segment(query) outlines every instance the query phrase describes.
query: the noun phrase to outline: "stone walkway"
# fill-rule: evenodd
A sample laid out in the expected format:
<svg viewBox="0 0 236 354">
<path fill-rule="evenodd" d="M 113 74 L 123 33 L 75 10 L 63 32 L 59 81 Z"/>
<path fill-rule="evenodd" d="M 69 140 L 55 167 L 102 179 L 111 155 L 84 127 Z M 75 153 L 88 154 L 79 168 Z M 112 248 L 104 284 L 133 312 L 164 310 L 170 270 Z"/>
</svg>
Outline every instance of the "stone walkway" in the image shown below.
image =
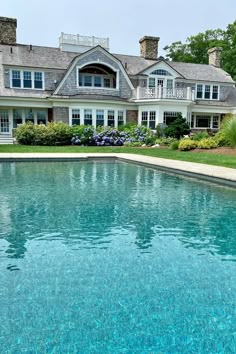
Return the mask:
<svg viewBox="0 0 236 354">
<path fill-rule="evenodd" d="M 66 161 L 77 160 L 83 160 L 101 158 L 107 159 L 111 158 L 127 162 L 136 163 L 161 170 L 169 171 L 169 172 L 181 174 L 218 183 L 236 187 L 236 169 L 215 166 L 197 163 L 165 159 L 141 155 L 118 153 L 120 154 L 114 153 L 0 153 L 0 162 L 7 161 L 57 161 L 62 160 Z"/>
</svg>

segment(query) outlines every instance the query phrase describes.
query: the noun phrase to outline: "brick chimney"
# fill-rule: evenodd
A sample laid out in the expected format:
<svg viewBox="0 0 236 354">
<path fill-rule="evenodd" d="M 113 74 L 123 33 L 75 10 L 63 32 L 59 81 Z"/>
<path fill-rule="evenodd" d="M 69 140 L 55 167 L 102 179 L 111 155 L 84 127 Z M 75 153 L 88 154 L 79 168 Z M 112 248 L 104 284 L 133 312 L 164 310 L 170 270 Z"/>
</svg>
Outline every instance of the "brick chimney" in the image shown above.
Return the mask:
<svg viewBox="0 0 236 354">
<path fill-rule="evenodd" d="M 145 58 L 146 59 L 157 59 L 158 55 L 158 43 L 160 38 L 158 37 L 149 36 L 145 36 L 139 40 L 140 46 L 140 56 Z"/>
<path fill-rule="evenodd" d="M 17 23 L 17 19 L 4 17 L 0 17 L 0 44 L 7 44 L 12 45 L 16 44 L 16 33 Z"/>
<path fill-rule="evenodd" d="M 209 65 L 212 65 L 218 68 L 222 67 L 221 66 L 221 56 L 222 48 L 218 47 L 213 47 L 215 48 L 211 48 L 208 50 L 209 60 Z"/>
</svg>

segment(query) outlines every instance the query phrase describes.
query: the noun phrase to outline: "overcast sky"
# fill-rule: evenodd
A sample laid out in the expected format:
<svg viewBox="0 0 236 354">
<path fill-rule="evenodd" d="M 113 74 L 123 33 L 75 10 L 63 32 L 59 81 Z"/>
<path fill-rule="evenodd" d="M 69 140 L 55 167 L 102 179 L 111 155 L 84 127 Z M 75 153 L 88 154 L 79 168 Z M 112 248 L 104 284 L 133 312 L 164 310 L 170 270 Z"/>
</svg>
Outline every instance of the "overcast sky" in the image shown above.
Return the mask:
<svg viewBox="0 0 236 354">
<path fill-rule="evenodd" d="M 0 4 L 0 16 L 13 17 L 18 19 L 17 38 L 18 43 L 41 45 L 58 47 L 58 38 L 61 32 L 84 35 L 91 35 L 110 38 L 110 48 L 112 53 L 139 55 L 139 39 L 146 35 L 156 36 L 160 37 L 159 54 L 164 56 L 166 53 L 161 49 L 170 43 L 180 40 L 184 42 L 188 36 L 210 29 L 220 28 L 225 29 L 228 24 L 234 22 L 236 18 L 236 0 L 224 0 L 223 2 L 215 0 L 161 0 L 125 0 L 121 1 L 107 0 L 42 0 L 38 1 L 26 0 L 2 0 Z"/>
</svg>

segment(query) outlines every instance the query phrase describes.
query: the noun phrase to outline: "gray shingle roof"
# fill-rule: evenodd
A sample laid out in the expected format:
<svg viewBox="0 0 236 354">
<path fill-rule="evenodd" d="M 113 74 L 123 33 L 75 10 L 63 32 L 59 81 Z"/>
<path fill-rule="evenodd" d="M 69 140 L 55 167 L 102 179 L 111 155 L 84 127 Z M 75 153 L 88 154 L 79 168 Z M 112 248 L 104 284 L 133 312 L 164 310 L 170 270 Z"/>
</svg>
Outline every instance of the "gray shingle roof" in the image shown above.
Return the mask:
<svg viewBox="0 0 236 354">
<path fill-rule="evenodd" d="M 37 46 L 33 46 L 31 51 L 29 45 L 18 44 L 14 46 L 4 45 L 0 45 L 0 49 L 3 53 L 2 63 L 6 65 L 22 66 L 36 68 L 49 68 L 66 70 L 73 59 L 80 54 L 76 53 L 70 52 L 64 52 L 57 48 Z M 168 64 L 185 78 L 189 80 L 202 81 L 207 81 L 227 83 L 232 83 L 234 82 L 230 76 L 223 70 L 210 65 L 186 63 L 167 61 Z M 116 58 L 120 60 L 127 71 L 128 75 L 135 75 L 143 73 L 147 68 L 161 61 L 159 60 L 148 60 L 138 56 L 134 56 L 118 54 L 113 54 Z M 11 54 L 11 46 L 13 52 Z"/>
<path fill-rule="evenodd" d="M 174 69 L 183 75 L 186 79 L 190 80 L 201 81 L 206 81 L 230 83 L 234 83 L 230 75 L 220 68 L 217 68 L 211 65 L 187 63 L 177 62 L 168 61 L 168 64 Z"/>
</svg>

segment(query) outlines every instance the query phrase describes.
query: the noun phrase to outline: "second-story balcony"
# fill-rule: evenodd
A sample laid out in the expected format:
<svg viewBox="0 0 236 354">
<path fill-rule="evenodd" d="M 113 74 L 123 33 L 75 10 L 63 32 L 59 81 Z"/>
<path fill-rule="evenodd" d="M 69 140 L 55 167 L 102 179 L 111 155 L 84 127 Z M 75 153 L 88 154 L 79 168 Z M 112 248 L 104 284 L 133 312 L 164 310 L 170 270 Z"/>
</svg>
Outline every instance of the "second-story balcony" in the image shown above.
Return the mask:
<svg viewBox="0 0 236 354">
<path fill-rule="evenodd" d="M 138 87 L 134 90 L 133 95 L 133 99 L 141 100 L 146 99 L 166 99 L 185 100 L 194 100 L 194 91 L 192 91 L 190 87 L 186 88 L 171 88 L 171 89 L 160 86 L 153 88 L 148 88 Z"/>
</svg>

